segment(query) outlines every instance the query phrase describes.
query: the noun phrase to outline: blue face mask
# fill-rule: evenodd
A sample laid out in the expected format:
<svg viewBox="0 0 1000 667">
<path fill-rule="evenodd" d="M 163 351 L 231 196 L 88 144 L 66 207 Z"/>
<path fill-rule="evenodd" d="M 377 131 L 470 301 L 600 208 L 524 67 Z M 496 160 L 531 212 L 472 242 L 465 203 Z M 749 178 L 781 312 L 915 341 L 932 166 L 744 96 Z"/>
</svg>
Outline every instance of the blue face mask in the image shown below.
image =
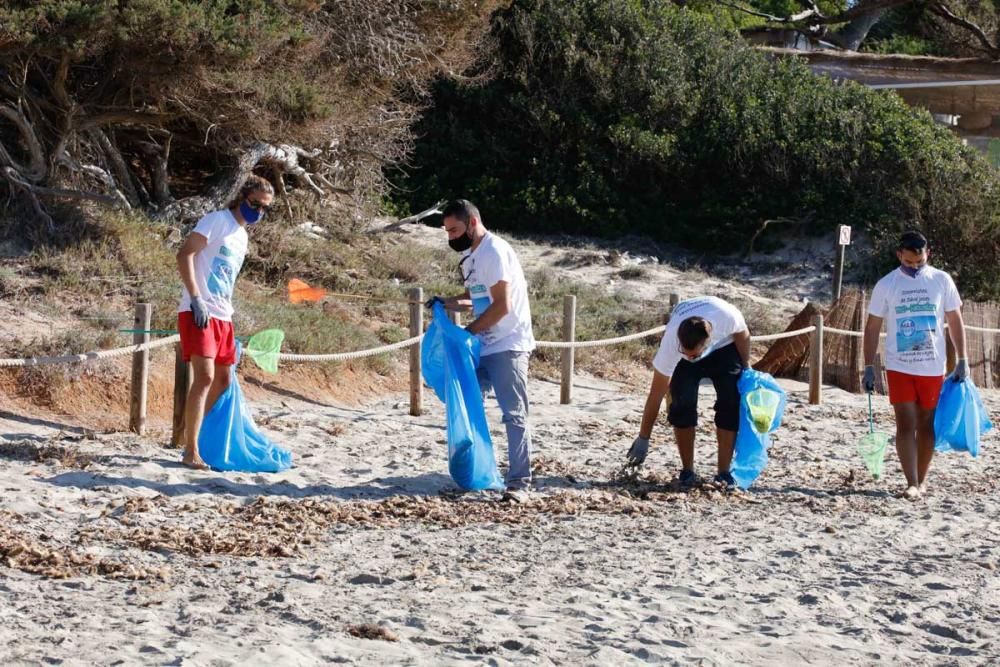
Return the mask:
<svg viewBox="0 0 1000 667">
<path fill-rule="evenodd" d="M 246 223 L 251 225 L 257 223 L 263 216 L 263 211 L 252 207 L 247 200 L 243 200 L 240 205 L 239 209 L 241 216 Z"/>
<path fill-rule="evenodd" d="M 913 278 L 917 277 L 918 275 L 923 269 L 925 265 L 915 268 L 910 267 L 904 264 L 901 264 L 900 267 L 903 272 L 910 277 Z"/>
</svg>

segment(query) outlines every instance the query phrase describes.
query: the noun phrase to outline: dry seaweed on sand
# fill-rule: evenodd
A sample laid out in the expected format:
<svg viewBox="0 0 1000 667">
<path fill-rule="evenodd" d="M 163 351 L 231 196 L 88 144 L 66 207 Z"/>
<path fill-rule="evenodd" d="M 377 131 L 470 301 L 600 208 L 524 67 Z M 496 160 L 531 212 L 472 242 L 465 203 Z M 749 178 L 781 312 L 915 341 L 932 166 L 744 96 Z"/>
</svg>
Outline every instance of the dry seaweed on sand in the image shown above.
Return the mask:
<svg viewBox="0 0 1000 667">
<path fill-rule="evenodd" d="M 370 623 L 354 625 L 349 626 L 347 630 L 350 635 L 363 639 L 376 640 L 395 642 L 399 641 L 398 636 L 390 630 L 381 625 Z"/>
</svg>

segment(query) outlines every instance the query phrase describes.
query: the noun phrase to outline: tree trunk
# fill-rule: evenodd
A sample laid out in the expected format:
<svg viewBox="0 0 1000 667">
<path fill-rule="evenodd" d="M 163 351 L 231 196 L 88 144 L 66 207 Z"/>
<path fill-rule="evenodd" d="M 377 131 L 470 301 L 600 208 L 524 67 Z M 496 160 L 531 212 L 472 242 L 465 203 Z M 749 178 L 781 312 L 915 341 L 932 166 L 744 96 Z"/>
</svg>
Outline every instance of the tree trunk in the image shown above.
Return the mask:
<svg viewBox="0 0 1000 667">
<path fill-rule="evenodd" d="M 849 50 L 856 51 L 866 38 L 870 30 L 880 21 L 886 10 L 881 8 L 857 17 L 844 27 L 835 33 L 828 33 L 826 39 L 843 48 Z"/>
</svg>

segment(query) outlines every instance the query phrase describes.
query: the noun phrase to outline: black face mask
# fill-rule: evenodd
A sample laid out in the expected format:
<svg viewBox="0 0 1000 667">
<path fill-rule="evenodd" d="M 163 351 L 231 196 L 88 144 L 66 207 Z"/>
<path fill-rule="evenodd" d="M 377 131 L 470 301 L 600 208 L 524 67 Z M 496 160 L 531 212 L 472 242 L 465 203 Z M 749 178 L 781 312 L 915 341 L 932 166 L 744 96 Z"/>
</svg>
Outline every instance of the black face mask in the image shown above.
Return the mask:
<svg viewBox="0 0 1000 667">
<path fill-rule="evenodd" d="M 467 229 L 466 233 L 456 238 L 447 240 L 449 245 L 455 252 L 463 252 L 470 249 L 473 243 L 473 240 L 469 234 Z"/>
</svg>

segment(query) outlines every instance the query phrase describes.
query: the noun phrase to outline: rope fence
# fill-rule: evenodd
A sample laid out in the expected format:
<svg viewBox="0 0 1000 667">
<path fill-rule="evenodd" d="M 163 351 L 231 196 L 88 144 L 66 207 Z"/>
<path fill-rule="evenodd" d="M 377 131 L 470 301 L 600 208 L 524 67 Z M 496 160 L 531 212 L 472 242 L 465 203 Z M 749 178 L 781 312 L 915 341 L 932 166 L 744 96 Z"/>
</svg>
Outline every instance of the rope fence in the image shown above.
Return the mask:
<svg viewBox="0 0 1000 667">
<path fill-rule="evenodd" d="M 49 357 L 13 358 L 0 359 L 0 367 L 20 367 L 91 362 L 126 356 L 175 344 L 180 341 L 179 335 L 173 335 L 169 337 L 150 342 L 105 350 L 95 351 L 80 354 Z"/>
<path fill-rule="evenodd" d="M 129 355 L 178 343 L 181 337 L 175 335 L 142 344 L 78 354 L 49 357 L 9 358 L 0 359 L 0 367 L 18 367 L 92 362 Z M 352 352 L 311 354 L 279 353 L 278 360 L 292 362 L 325 362 L 346 361 L 375 356 L 407 348 L 422 342 L 422 334 L 391 344 Z M 666 324 L 632 334 L 611 338 L 586 341 L 536 341 L 536 348 L 570 349 L 589 348 L 607 346 L 628 342 L 663 333 L 666 329 Z M 815 328 L 811 326 L 793 331 L 751 337 L 752 342 L 768 342 L 813 332 Z M 859 336 L 863 333 L 827 328 L 827 332 Z M 1000 333 L 1000 329 L 988 330 L 966 327 L 971 330 Z"/>
<path fill-rule="evenodd" d="M 0 359 L 0 367 L 19 367 L 79 363 L 84 363 L 131 355 L 137 352 L 155 349 L 178 343 L 180 339 L 176 334 L 165 338 L 142 344 L 78 354 L 51 357 L 5 358 Z M 352 352 L 308 354 L 279 353 L 278 360 L 292 362 L 327 362 L 346 361 L 375 356 L 407 348 L 420 343 L 423 338 L 422 334 L 392 344 Z M 636 333 L 612 338 L 584 341 L 536 341 L 537 348 L 574 349 L 608 346 L 628 342 L 663 333 L 666 329 L 666 324 Z M 815 325 L 796 330 L 764 335 L 751 336 L 752 343 L 769 342 L 815 332 Z M 824 332 L 834 334 L 862 338 L 865 332 L 825 327 Z M 1000 334 L 1000 330 L 966 325 L 965 330 L 984 333 Z M 886 338 L 884 331 L 879 337 Z"/>
<path fill-rule="evenodd" d="M 133 384 L 142 383 L 141 387 L 133 386 L 130 429 L 142 433 L 145 421 L 145 386 L 148 376 L 148 351 L 177 344 L 181 337 L 176 334 L 153 341 L 149 341 L 149 322 L 150 304 L 138 304 L 136 308 L 136 324 L 145 328 L 135 330 L 134 344 L 124 347 L 63 356 L 0 359 L 0 368 L 9 368 L 93 362 L 127 356 L 133 356 Z M 278 359 L 287 362 L 330 362 L 355 360 L 410 348 L 410 415 L 421 415 L 422 385 L 420 370 L 420 348 L 423 337 L 422 289 L 416 288 L 410 292 L 410 337 L 398 342 L 373 348 L 347 352 L 312 354 L 278 353 Z M 564 303 L 563 341 L 536 341 L 537 348 L 562 349 L 561 403 L 570 404 L 575 350 L 614 345 L 662 334 L 666 329 L 666 324 L 635 333 L 606 339 L 583 341 L 575 340 L 576 296 L 566 295 Z M 823 326 L 823 315 L 815 315 L 813 325 L 794 330 L 750 337 L 752 342 L 770 342 L 809 334 L 812 359 L 810 366 L 810 403 L 821 403 L 822 354 L 823 335 L 830 334 L 860 338 L 865 332 Z M 179 346 L 175 368 L 174 415 L 174 443 L 179 435 L 178 415 L 183 414 L 183 402 L 186 398 L 187 381 L 187 366 L 181 358 Z M 1000 334 L 1000 330 L 967 325 L 966 330 L 988 334 Z M 677 294 L 670 294 L 671 307 L 679 301 Z M 458 313 L 452 313 L 452 320 L 458 322 Z"/>
<path fill-rule="evenodd" d="M 588 341 L 536 341 L 536 347 L 543 348 L 569 349 L 599 347 L 613 345 L 640 339 L 662 333 L 666 330 L 666 325 L 661 325 L 657 327 L 633 334 L 612 338 Z"/>
<path fill-rule="evenodd" d="M 826 327 L 827 332 L 846 336 L 862 338 L 864 335 L 864 331 L 856 331 L 840 329 L 831 327 Z M 1000 329 L 995 329 L 979 327 L 965 324 L 964 328 L 968 331 L 980 333 L 996 334 L 1000 333 Z M 879 338 L 886 338 L 888 334 L 881 332 Z M 755 337 L 755 340 L 762 340 L 766 337 Z M 942 328 L 949 328 L 946 322 Z"/>
<path fill-rule="evenodd" d="M 301 362 L 345 361 L 380 355 L 409 347 L 420 343 L 425 335 L 421 334 L 396 343 L 369 349 L 343 353 L 311 354 L 278 353 L 278 359 L 284 361 Z"/>
</svg>

